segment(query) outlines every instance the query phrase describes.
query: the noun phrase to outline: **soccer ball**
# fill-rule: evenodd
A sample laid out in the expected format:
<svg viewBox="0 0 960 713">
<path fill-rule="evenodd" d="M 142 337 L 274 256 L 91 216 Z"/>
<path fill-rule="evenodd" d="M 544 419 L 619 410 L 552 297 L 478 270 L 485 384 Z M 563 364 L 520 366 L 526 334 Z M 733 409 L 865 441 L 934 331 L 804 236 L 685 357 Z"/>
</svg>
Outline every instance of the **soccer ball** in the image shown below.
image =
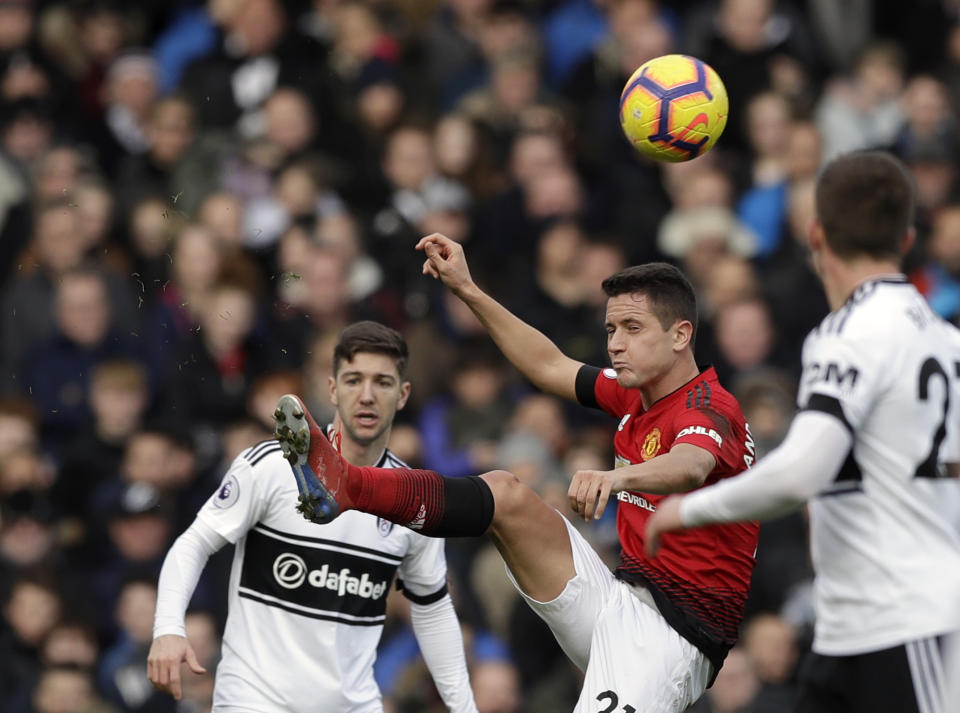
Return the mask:
<svg viewBox="0 0 960 713">
<path fill-rule="evenodd" d="M 711 67 L 696 58 L 684 55 L 672 54 L 651 59 L 639 67 L 627 81 L 620 98 L 620 121 L 623 132 L 632 145 L 645 156 L 661 161 L 678 162 L 689 160 L 703 154 L 715 144 L 725 127 L 728 113 L 728 96 L 720 77 Z"/>
</svg>

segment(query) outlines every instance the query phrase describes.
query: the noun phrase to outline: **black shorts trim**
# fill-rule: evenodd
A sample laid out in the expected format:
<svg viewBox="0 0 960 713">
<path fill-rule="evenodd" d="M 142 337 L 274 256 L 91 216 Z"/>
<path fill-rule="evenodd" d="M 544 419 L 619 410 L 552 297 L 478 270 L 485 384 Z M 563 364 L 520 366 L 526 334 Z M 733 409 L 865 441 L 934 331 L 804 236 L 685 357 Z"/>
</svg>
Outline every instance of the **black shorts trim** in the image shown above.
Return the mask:
<svg viewBox="0 0 960 713">
<path fill-rule="evenodd" d="M 941 653 L 943 637 L 918 640 L 883 650 L 850 656 L 829 656 L 813 653 L 809 653 L 800 671 L 800 690 L 795 713 L 945 713 L 945 680 Z"/>
</svg>

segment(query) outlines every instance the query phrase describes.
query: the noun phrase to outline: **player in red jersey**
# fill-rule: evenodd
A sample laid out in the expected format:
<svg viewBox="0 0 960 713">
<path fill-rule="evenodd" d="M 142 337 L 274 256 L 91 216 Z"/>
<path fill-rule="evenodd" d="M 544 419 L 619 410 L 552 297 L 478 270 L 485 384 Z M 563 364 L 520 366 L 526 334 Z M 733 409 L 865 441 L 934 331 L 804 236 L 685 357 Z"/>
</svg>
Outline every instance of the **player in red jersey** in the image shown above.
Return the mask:
<svg viewBox="0 0 960 713">
<path fill-rule="evenodd" d="M 510 361 L 540 389 L 608 412 L 620 421 L 615 437 L 616 467 L 609 471 L 580 471 L 574 474 L 568 493 L 573 510 L 584 519 L 600 518 L 611 493 L 617 493 L 622 562 L 614 574 L 566 519 L 507 471 L 496 471 L 469 478 L 446 478 L 432 471 L 355 467 L 342 461 L 296 397 L 283 397 L 278 412 L 278 435 L 299 479 L 303 512 L 310 519 L 323 523 L 345 509 L 359 509 L 433 536 L 489 535 L 505 560 L 510 577 L 529 604 L 550 627 L 564 651 L 586 675 L 575 713 L 655 711 L 680 713 L 702 695 L 736 638 L 754 561 L 758 530 L 755 524 L 724 525 L 668 537 L 657 560 L 644 555 L 644 526 L 659 501 L 669 493 L 685 492 L 738 473 L 753 462 L 752 441 L 737 401 L 719 385 L 713 369 L 699 370 L 691 351 L 697 318 L 694 292 L 684 275 L 670 265 L 654 264 L 628 268 L 605 280 L 607 345 L 613 368 L 601 370 L 566 357 L 547 337 L 519 319 L 474 285 L 461 246 L 436 233 L 421 240 L 417 247 L 427 253 L 424 272 L 438 278 L 473 310 Z"/>
</svg>

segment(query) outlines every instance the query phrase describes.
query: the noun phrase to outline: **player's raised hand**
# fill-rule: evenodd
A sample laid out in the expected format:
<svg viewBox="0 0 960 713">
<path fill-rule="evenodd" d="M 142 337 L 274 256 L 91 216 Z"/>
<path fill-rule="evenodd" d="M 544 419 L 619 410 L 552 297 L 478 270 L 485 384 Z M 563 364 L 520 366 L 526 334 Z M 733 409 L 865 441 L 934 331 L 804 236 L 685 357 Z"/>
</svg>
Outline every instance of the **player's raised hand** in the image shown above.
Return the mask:
<svg viewBox="0 0 960 713">
<path fill-rule="evenodd" d="M 206 670 L 199 662 L 193 649 L 185 637 L 177 635 L 163 635 L 153 640 L 147 659 L 147 676 L 155 688 L 171 694 L 176 700 L 180 700 L 182 693 L 180 673 L 180 666 L 182 662 L 186 662 L 191 671 L 196 674 L 205 674 Z"/>
<path fill-rule="evenodd" d="M 581 470 L 574 473 L 568 492 L 571 507 L 583 520 L 599 519 L 603 513 L 611 492 L 617 489 L 617 479 L 614 471 Z"/>
<path fill-rule="evenodd" d="M 647 522 L 645 533 L 645 549 L 648 556 L 655 557 L 659 549 L 662 534 L 668 532 L 684 528 L 680 515 L 680 505 L 683 495 L 673 495 L 666 498 L 659 503 L 656 510 Z"/>
<path fill-rule="evenodd" d="M 415 247 L 419 250 L 423 250 L 427 257 L 423 266 L 423 274 L 430 275 L 442 281 L 444 285 L 456 294 L 473 284 L 469 271 L 462 246 L 458 243 L 439 233 L 434 233 L 422 238 Z"/>
</svg>

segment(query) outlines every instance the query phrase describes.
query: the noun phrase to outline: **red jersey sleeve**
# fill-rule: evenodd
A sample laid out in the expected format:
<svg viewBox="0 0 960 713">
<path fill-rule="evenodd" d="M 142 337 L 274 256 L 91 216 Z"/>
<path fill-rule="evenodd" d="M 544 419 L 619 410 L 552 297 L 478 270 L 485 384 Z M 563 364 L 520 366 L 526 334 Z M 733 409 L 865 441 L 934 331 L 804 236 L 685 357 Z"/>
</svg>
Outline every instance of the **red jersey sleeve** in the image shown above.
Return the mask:
<svg viewBox="0 0 960 713">
<path fill-rule="evenodd" d="M 729 418 L 714 408 L 690 408 L 676 413 L 673 423 L 676 435 L 670 448 L 680 443 L 687 443 L 698 446 L 711 453 L 723 470 L 737 471 L 744 467 L 740 462 L 743 443 L 734 442 L 735 435 L 733 426 Z"/>
<path fill-rule="evenodd" d="M 744 443 L 742 434 L 735 421 L 736 414 L 723 414 L 722 405 L 712 406 L 693 406 L 676 412 L 673 421 L 675 437 L 670 446 L 686 443 L 701 447 L 714 455 L 718 466 L 717 470 L 728 472 L 737 472 L 743 469 L 742 455 Z"/>
<path fill-rule="evenodd" d="M 576 379 L 576 393 L 578 401 L 584 406 L 601 409 L 617 419 L 621 418 L 627 410 L 629 401 L 636 397 L 634 393 L 620 386 L 617 380 L 616 372 L 611 368 L 601 369 L 594 366 L 584 365 L 579 370 Z"/>
</svg>

